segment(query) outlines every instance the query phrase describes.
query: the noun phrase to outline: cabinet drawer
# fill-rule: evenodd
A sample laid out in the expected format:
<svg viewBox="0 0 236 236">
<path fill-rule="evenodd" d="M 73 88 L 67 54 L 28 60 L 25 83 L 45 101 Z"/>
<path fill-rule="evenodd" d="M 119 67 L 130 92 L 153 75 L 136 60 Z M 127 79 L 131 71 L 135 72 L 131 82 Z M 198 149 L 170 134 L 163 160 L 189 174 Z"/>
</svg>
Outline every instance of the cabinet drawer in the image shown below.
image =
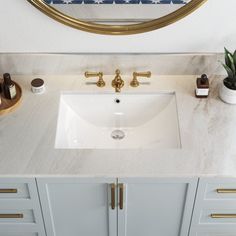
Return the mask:
<svg viewBox="0 0 236 236">
<path fill-rule="evenodd" d="M 236 179 L 228 178 L 202 178 L 199 182 L 192 220 L 190 230 L 190 236 L 236 236 L 236 195 L 234 191 L 236 184 Z"/>
<path fill-rule="evenodd" d="M 23 209 L 14 210 L 12 209 L 0 209 L 0 227 L 1 229 L 1 224 L 18 223 L 35 223 L 35 219 L 33 210 Z"/>
<path fill-rule="evenodd" d="M 6 199 L 29 199 L 30 197 L 30 192 L 29 187 L 30 189 L 30 183 L 24 182 L 19 182 L 23 180 L 17 179 L 8 179 L 3 178 L 2 180 L 0 177 L 0 201 Z"/>
<path fill-rule="evenodd" d="M 229 200 L 233 199 L 236 200 L 236 179 L 232 180 L 232 179 L 228 182 L 223 182 L 223 181 L 220 183 L 206 183 L 204 199 L 209 200 L 218 200 L 216 199 L 223 200 Z"/>
<path fill-rule="evenodd" d="M 208 232 L 204 233 L 200 232 L 201 233 L 196 233 L 195 236 L 235 236 L 235 232 L 229 233 L 221 232 L 223 233 L 210 233 L 212 232 L 206 233 Z"/>
<path fill-rule="evenodd" d="M 208 224 L 206 225 L 213 224 L 225 224 L 230 225 L 234 224 L 235 226 L 233 227 L 236 227 L 236 205 L 234 208 L 228 209 L 218 209 L 220 208 L 204 209 L 202 210 L 200 215 L 199 224 Z"/>
<path fill-rule="evenodd" d="M 8 233 L 1 233 L 0 231 L 0 236 L 39 236 L 38 233 L 12 233 L 6 232 Z"/>
<path fill-rule="evenodd" d="M 212 226 L 214 227 L 202 227 L 191 231 L 190 236 L 234 236 L 236 235 L 236 231 L 235 228 L 221 227 L 216 227 Z"/>
<path fill-rule="evenodd" d="M 42 216 L 35 179 L 33 178 L 0 178 L 0 236 L 45 236 L 45 233 Z"/>
</svg>

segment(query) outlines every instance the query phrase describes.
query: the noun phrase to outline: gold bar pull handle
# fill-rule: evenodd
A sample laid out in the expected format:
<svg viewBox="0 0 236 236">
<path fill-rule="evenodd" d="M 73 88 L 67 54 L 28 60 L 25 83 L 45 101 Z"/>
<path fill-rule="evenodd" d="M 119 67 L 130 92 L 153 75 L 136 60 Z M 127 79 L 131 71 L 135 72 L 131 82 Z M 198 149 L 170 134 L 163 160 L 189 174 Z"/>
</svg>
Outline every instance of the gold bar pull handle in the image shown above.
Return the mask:
<svg viewBox="0 0 236 236">
<path fill-rule="evenodd" d="M 123 210 L 124 206 L 124 184 L 122 183 L 120 184 L 119 185 L 119 206 L 120 210 Z"/>
<path fill-rule="evenodd" d="M 114 183 L 110 185 L 111 193 L 111 209 L 114 210 L 115 208 L 115 193 L 116 187 Z"/>
<path fill-rule="evenodd" d="M 105 85 L 105 81 L 103 79 L 103 72 L 87 72 L 89 71 L 85 72 L 85 74 L 84 74 L 86 78 L 97 77 L 99 78 L 97 82 L 96 83 L 97 86 L 100 87 L 104 87 Z"/>
<path fill-rule="evenodd" d="M 4 194 L 13 193 L 17 193 L 17 189 L 0 189 L 0 194 Z"/>
<path fill-rule="evenodd" d="M 210 214 L 211 218 L 216 219 L 226 219 L 224 218 L 229 219 L 231 218 L 231 219 L 235 218 L 236 220 L 236 214 L 211 214 L 211 216 Z"/>
<path fill-rule="evenodd" d="M 16 219 L 22 218 L 20 219 L 24 218 L 23 214 L 0 214 L 0 218 L 3 219 L 13 219 L 18 218 Z"/>
<path fill-rule="evenodd" d="M 236 189 L 217 189 L 217 191 L 216 189 L 217 193 L 232 194 L 236 194 Z"/>
</svg>

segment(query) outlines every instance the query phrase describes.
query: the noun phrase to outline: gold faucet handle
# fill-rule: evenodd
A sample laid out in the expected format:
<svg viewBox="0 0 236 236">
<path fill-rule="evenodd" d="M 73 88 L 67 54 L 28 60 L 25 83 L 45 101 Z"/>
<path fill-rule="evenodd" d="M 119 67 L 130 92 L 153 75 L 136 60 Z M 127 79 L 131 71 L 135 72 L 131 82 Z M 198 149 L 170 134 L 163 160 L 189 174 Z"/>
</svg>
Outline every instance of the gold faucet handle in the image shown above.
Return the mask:
<svg viewBox="0 0 236 236">
<path fill-rule="evenodd" d="M 149 71 L 145 72 L 133 72 L 133 78 L 131 82 L 130 83 L 131 86 L 134 87 L 138 87 L 140 83 L 139 82 L 137 78 L 138 77 L 150 78 L 151 76 L 151 72 Z"/>
<path fill-rule="evenodd" d="M 105 85 L 105 81 L 103 79 L 103 72 L 90 72 L 86 71 L 84 75 L 85 75 L 86 78 L 96 77 L 100 77 L 99 78 L 96 84 L 98 87 L 104 87 Z"/>
</svg>

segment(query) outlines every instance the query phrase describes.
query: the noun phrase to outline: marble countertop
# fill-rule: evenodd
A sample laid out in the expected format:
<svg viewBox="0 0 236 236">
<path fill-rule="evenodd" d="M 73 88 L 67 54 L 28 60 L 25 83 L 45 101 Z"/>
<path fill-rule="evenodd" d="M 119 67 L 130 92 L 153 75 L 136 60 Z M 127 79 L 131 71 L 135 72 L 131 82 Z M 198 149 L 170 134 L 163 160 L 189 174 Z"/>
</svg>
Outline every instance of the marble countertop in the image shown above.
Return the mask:
<svg viewBox="0 0 236 236">
<path fill-rule="evenodd" d="M 196 99 L 194 93 L 196 76 L 188 76 L 153 76 L 150 80 L 150 84 L 142 85 L 138 88 L 131 88 L 127 85 L 130 77 L 122 76 L 126 83 L 123 91 L 136 92 L 176 91 L 177 104 L 178 108 L 182 149 L 164 150 L 143 149 L 135 150 L 62 150 L 54 148 L 60 92 L 69 90 L 96 92 L 113 91 L 110 85 L 111 76 L 106 78 L 108 86 L 101 89 L 92 84 L 88 85 L 82 76 L 42 76 L 46 84 L 46 92 L 41 95 L 35 95 L 30 90 L 30 82 L 34 77 L 13 76 L 13 79 L 21 85 L 23 90 L 23 99 L 19 108 L 13 112 L 6 115 L 0 116 L 0 175 L 5 176 L 11 175 L 38 176 L 58 175 L 63 176 L 102 176 L 125 177 L 131 176 L 146 177 L 217 176 L 236 176 L 236 106 L 225 104 L 218 97 L 218 87 L 222 78 L 215 76 L 210 79 L 210 96 L 206 99 Z"/>
</svg>

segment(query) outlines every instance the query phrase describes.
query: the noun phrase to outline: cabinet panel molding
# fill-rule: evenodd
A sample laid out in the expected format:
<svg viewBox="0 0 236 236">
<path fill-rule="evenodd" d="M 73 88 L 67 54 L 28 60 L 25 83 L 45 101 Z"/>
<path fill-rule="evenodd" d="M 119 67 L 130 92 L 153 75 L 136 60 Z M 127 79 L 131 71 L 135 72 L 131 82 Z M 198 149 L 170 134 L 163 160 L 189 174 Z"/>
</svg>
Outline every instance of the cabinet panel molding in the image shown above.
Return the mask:
<svg viewBox="0 0 236 236">
<path fill-rule="evenodd" d="M 122 183 L 124 185 L 123 194 L 124 194 L 123 201 L 123 208 L 122 210 L 118 208 L 118 236 L 141 236 L 146 235 L 153 236 L 157 235 L 168 236 L 184 236 L 188 235 L 194 201 L 198 180 L 198 178 L 118 178 L 118 185 Z"/>
<path fill-rule="evenodd" d="M 0 182 L 0 235 L 8 236 L 13 236 L 17 235 L 22 236 L 24 235 L 29 236 L 45 236 L 45 230 L 42 215 L 39 199 L 35 178 L 9 177 L 0 177 Z"/>
<path fill-rule="evenodd" d="M 38 187 L 42 206 L 46 229 L 47 236 L 62 236 L 66 235 L 75 236 L 81 235 L 88 236 L 116 236 L 117 226 L 117 211 L 111 207 L 111 184 L 116 184 L 117 178 L 58 178 L 37 178 Z"/>
<path fill-rule="evenodd" d="M 234 191 L 228 191 L 236 188 L 236 178 L 212 178 L 200 178 L 193 214 L 190 232 L 190 236 L 202 236 L 222 235 L 227 236 L 231 236 L 231 234 L 236 235 L 236 196 Z M 218 191 L 221 190 L 227 190 L 225 191 Z"/>
</svg>

